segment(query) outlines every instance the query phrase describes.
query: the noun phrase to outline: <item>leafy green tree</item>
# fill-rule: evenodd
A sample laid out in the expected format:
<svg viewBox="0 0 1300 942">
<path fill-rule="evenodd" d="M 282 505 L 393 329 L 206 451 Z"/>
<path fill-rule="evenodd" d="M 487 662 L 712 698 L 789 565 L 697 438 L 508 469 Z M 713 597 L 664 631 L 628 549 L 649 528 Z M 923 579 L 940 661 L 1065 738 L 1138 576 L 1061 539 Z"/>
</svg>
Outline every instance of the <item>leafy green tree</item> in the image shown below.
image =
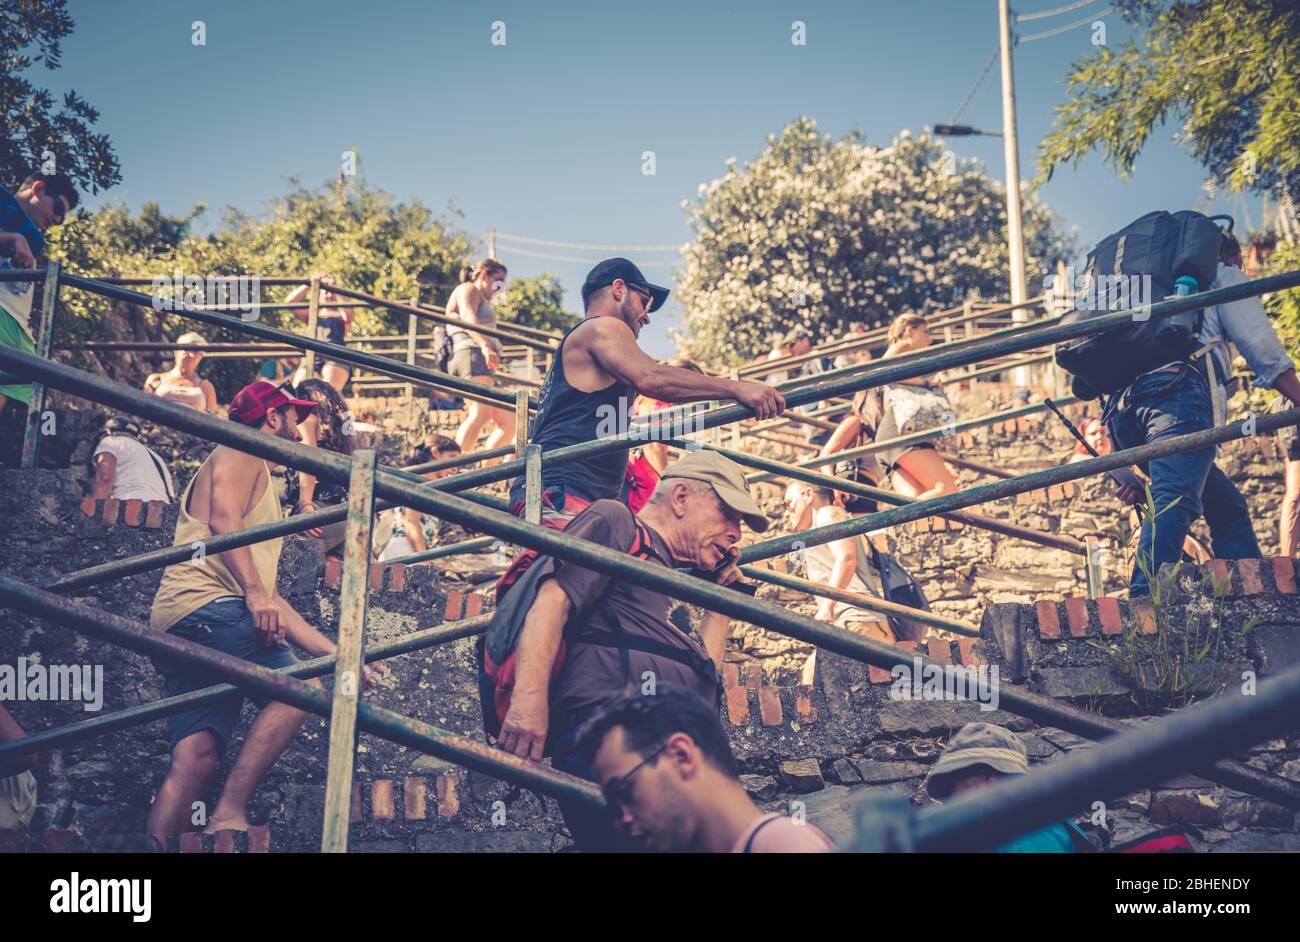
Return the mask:
<svg viewBox="0 0 1300 942">
<path fill-rule="evenodd" d="M 509 278 L 504 291 L 494 301 L 494 306 L 500 316 L 509 321 L 527 326 L 558 331 L 566 331 L 577 324 L 580 318 L 565 311 L 563 307 L 563 290 L 561 284 L 549 271 L 533 278 Z"/>
<path fill-rule="evenodd" d="M 1039 146 L 1037 186 L 1046 181 L 1059 163 L 1077 164 L 1090 152 L 1101 149 L 1108 163 L 1123 176 L 1131 173 L 1139 152 L 1157 127 L 1174 120 L 1181 129 L 1176 136 L 1207 169 L 1213 183 L 1239 190 L 1287 194 L 1300 205 L 1300 6 L 1293 0 L 1202 0 L 1198 2 L 1166 2 L 1162 0 L 1116 0 L 1115 6 L 1140 33 L 1139 42 L 1129 41 L 1115 51 L 1106 46 L 1076 62 L 1066 81 L 1071 99 L 1057 108 L 1056 127 Z"/>
<path fill-rule="evenodd" d="M 95 192 L 121 181 L 117 159 L 107 135 L 94 133 L 91 128 L 98 120 L 98 112 L 74 91 L 65 93 L 61 106 L 56 106 L 53 96 L 21 75 L 36 62 L 51 70 L 59 68 L 60 40 L 70 34 L 74 25 L 65 8 L 65 0 L 0 0 L 0 127 L 7 132 L 0 136 L 0 182 L 12 187 L 46 163 L 46 154 L 52 155 L 55 169 L 68 175 L 79 186 Z"/>
<path fill-rule="evenodd" d="M 1005 298 L 1008 268 L 1004 193 L 994 180 L 929 137 L 902 133 L 887 147 L 868 146 L 856 131 L 837 141 L 817 131 L 814 121 L 801 117 L 770 138 L 762 151 L 740 170 L 731 160 L 726 175 L 700 186 L 698 202 L 684 204 L 696 239 L 685 251 L 686 270 L 677 292 L 688 310 L 679 342 L 692 357 L 711 363 L 737 363 L 769 350 L 771 335 L 801 324 L 826 340 L 855 323 L 878 325 L 905 311 L 926 312 L 960 304 L 965 298 Z M 1028 199 L 1023 212 L 1030 291 L 1074 248 L 1048 210 Z"/>
<path fill-rule="evenodd" d="M 52 234 L 51 253 L 71 271 L 94 276 L 176 276 L 260 275 L 268 277 L 329 272 L 339 285 L 394 300 L 417 298 L 424 304 L 442 304 L 457 282 L 460 267 L 469 259 L 473 244 L 418 202 L 400 202 L 359 182 L 345 191 L 330 184 L 313 191 L 295 183 L 289 194 L 275 199 L 259 214 L 228 211 L 211 234 L 196 233 L 195 227 L 205 210 L 201 204 L 183 216 L 167 216 L 154 204 L 146 204 L 137 217 L 116 205 L 77 214 Z M 61 294 L 65 314 L 59 319 L 58 346 L 90 340 L 126 340 L 166 342 L 195 327 L 210 342 L 247 342 L 248 337 L 233 329 L 215 328 L 146 307 L 113 302 L 93 294 L 68 290 Z M 544 327 L 564 326 L 560 283 L 547 276 L 510 282 L 499 309 L 505 318 Z M 158 366 L 158 360 L 145 354 L 70 352 L 68 361 L 135 385 Z M 224 400 L 251 378 L 252 364 L 244 359 L 209 359 L 202 367 Z M 405 334 L 407 313 L 360 307 L 352 330 L 359 334 Z M 290 312 L 262 311 L 260 322 L 301 333 L 302 325 Z M 259 298 L 264 302 L 281 301 L 291 288 L 263 286 Z M 150 285 L 136 289 L 149 294 Z"/>
</svg>

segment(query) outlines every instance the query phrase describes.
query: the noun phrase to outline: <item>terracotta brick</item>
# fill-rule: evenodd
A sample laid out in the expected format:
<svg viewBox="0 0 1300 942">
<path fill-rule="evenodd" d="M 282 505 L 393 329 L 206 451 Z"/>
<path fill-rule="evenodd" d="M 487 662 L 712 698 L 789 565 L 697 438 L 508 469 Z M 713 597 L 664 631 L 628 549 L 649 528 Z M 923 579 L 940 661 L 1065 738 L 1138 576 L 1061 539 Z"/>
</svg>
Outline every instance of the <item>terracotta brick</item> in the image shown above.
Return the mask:
<svg viewBox="0 0 1300 942">
<path fill-rule="evenodd" d="M 802 685 L 795 688 L 795 703 L 796 715 L 800 723 L 805 725 L 815 723 L 818 717 L 813 696 L 813 687 L 808 685 Z"/>
<path fill-rule="evenodd" d="M 932 523 L 931 528 L 933 532 L 942 532 L 948 530 L 948 522 L 944 517 L 936 516 L 930 519 Z"/>
<path fill-rule="evenodd" d="M 724 685 L 726 688 L 737 687 L 740 683 L 740 664 L 733 662 L 728 662 L 724 664 Z"/>
<path fill-rule="evenodd" d="M 1065 606 L 1071 637 L 1086 637 L 1089 620 L 1089 615 L 1085 598 L 1071 597 L 1065 600 Z"/>
<path fill-rule="evenodd" d="M 1139 600 L 1130 603 L 1130 611 L 1138 622 L 1141 635 L 1157 635 L 1157 628 L 1154 609 L 1149 600 Z"/>
<path fill-rule="evenodd" d="M 149 529 L 161 529 L 163 522 L 163 512 L 167 505 L 164 501 L 152 501 L 148 503 L 148 508 L 146 514 L 145 527 Z"/>
<path fill-rule="evenodd" d="M 954 519 L 948 519 L 947 522 L 948 529 L 951 531 L 957 531 L 963 528 L 965 524 L 958 520 Z"/>
<path fill-rule="evenodd" d="M 370 591 L 379 591 L 383 589 L 384 567 L 370 562 L 367 569 L 367 579 Z"/>
<path fill-rule="evenodd" d="M 868 665 L 869 677 L 870 683 L 875 684 L 889 683 L 893 679 L 889 670 L 875 665 Z"/>
<path fill-rule="evenodd" d="M 1018 431 L 1022 433 L 1030 432 L 1031 424 L 1028 417 L 1022 416 L 1017 419 L 1016 423 Z"/>
<path fill-rule="evenodd" d="M 1015 503 L 1018 505 L 1026 505 L 1033 502 L 1032 492 L 1022 492 L 1015 495 Z"/>
<path fill-rule="evenodd" d="M 235 830 L 225 829 L 216 832 L 214 840 L 213 853 L 236 853 L 235 840 Z"/>
<path fill-rule="evenodd" d="M 123 521 L 127 526 L 134 527 L 140 527 L 143 521 L 144 502 L 138 499 L 130 499 L 125 502 L 123 514 Z"/>
<path fill-rule="evenodd" d="M 1293 594 L 1297 592 L 1294 560 L 1287 557 L 1272 557 L 1271 564 L 1277 589 L 1279 593 Z"/>
<path fill-rule="evenodd" d="M 203 853 L 203 849 L 202 834 L 198 832 L 181 832 L 179 842 L 179 852 L 183 854 L 186 853 Z"/>
<path fill-rule="evenodd" d="M 97 509 L 97 503 L 96 499 L 90 496 L 85 496 L 80 503 L 80 509 L 84 516 L 89 517 L 95 516 Z"/>
<path fill-rule="evenodd" d="M 390 591 L 397 592 L 402 592 L 405 588 L 405 564 L 395 564 L 387 567 L 388 577 L 388 587 Z"/>
<path fill-rule="evenodd" d="M 963 665 L 972 666 L 982 663 L 975 651 L 975 646 L 977 639 L 968 637 L 959 639 L 957 643 L 961 662 Z"/>
<path fill-rule="evenodd" d="M 350 819 L 351 823 L 359 823 L 363 821 L 362 788 L 361 783 L 354 781 L 353 788 Z"/>
<path fill-rule="evenodd" d="M 269 853 L 271 841 L 269 825 L 253 825 L 248 828 L 248 853 Z"/>
<path fill-rule="evenodd" d="M 109 498 L 104 500 L 103 504 L 102 519 L 105 524 L 115 525 L 118 521 L 120 502 L 118 499 Z"/>
<path fill-rule="evenodd" d="M 1221 559 L 1211 559 L 1207 564 L 1210 573 L 1215 581 L 1220 583 L 1231 578 L 1231 572 L 1227 560 Z M 1216 591 L 1216 596 L 1223 595 L 1231 593 L 1230 581 L 1224 591 Z"/>
<path fill-rule="evenodd" d="M 422 820 L 426 818 L 426 809 L 427 789 L 425 777 L 407 777 L 404 781 L 403 796 L 404 816 L 406 820 Z"/>
<path fill-rule="evenodd" d="M 941 663 L 946 664 L 952 663 L 951 653 L 951 649 L 949 641 L 941 639 L 930 639 L 927 643 L 927 652 L 931 658 Z"/>
<path fill-rule="evenodd" d="M 915 527 L 917 532 L 929 532 L 931 528 L 931 518 L 926 517 L 915 521 Z"/>
<path fill-rule="evenodd" d="M 1243 594 L 1247 595 L 1260 594 L 1264 589 L 1261 574 L 1261 560 L 1252 558 L 1237 560 L 1237 569 L 1242 581 Z"/>
<path fill-rule="evenodd" d="M 1037 618 L 1040 638 L 1050 640 L 1060 639 L 1061 635 L 1060 625 L 1056 602 L 1048 600 L 1041 600 L 1034 604 Z"/>
<path fill-rule="evenodd" d="M 745 688 L 753 690 L 760 689 L 763 685 L 763 672 L 762 665 L 754 662 L 747 662 L 744 666 Z"/>
<path fill-rule="evenodd" d="M 453 774 L 443 774 L 438 776 L 436 782 L 437 814 L 441 817 L 453 817 L 458 813 L 460 806 L 457 791 L 457 777 Z"/>
<path fill-rule="evenodd" d="M 735 686 L 726 689 L 728 716 L 731 723 L 736 726 L 747 725 L 749 720 L 749 704 L 747 687 Z"/>
<path fill-rule="evenodd" d="M 1098 615 L 1103 635 L 1118 635 L 1122 633 L 1122 621 L 1118 599 L 1111 597 L 1104 597 L 1096 599 Z"/>
<path fill-rule="evenodd" d="M 393 784 L 391 780 L 374 780 L 371 785 L 371 816 L 373 820 L 392 820 L 395 816 L 395 808 L 393 794 Z"/>
<path fill-rule="evenodd" d="M 1061 501 L 1064 497 L 1064 491 L 1062 486 L 1058 484 L 1054 484 L 1047 487 L 1047 498 L 1049 502 L 1054 503 Z"/>
<path fill-rule="evenodd" d="M 915 652 L 917 648 L 917 642 L 909 640 L 907 641 L 900 641 L 895 646 L 907 652 Z"/>
<path fill-rule="evenodd" d="M 326 560 L 324 583 L 326 587 L 333 589 L 338 589 L 341 581 L 342 565 L 341 560 L 333 556 L 329 556 Z"/>
<path fill-rule="evenodd" d="M 779 688 L 771 685 L 765 685 L 759 689 L 759 702 L 762 725 L 767 726 L 780 726 L 783 720 L 782 707 Z"/>
<path fill-rule="evenodd" d="M 1075 497 L 1076 489 L 1074 483 L 1066 481 L 1062 483 L 1061 487 L 1065 498 L 1069 499 Z"/>
<path fill-rule="evenodd" d="M 456 590 L 452 590 L 447 593 L 444 612 L 444 621 L 456 621 L 461 619 L 461 615 L 464 598 L 462 593 Z"/>
<path fill-rule="evenodd" d="M 465 618 L 472 618 L 482 613 L 484 597 L 479 593 L 469 593 L 465 600 L 466 604 L 465 613 Z"/>
</svg>

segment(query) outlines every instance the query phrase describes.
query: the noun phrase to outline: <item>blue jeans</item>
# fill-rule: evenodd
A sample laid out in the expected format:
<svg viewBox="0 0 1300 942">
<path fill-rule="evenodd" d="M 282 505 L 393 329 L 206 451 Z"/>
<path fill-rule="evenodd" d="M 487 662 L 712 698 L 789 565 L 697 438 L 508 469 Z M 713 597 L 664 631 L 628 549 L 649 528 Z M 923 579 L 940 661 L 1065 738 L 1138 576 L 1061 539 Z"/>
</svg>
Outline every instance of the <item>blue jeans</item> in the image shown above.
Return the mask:
<svg viewBox="0 0 1300 942">
<path fill-rule="evenodd" d="M 1157 574 L 1161 565 L 1178 561 L 1190 525 L 1203 514 L 1211 532 L 1211 546 L 1214 557 L 1228 559 L 1259 557 L 1261 553 L 1245 500 L 1230 479 L 1214 465 L 1215 449 L 1211 447 L 1152 460 L 1143 467 L 1151 479 L 1150 488 L 1158 515 L 1153 541 L 1151 520 L 1143 520 L 1137 559 L 1151 560 L 1150 571 Z M 1208 382 L 1201 372 L 1191 368 L 1180 382 L 1172 383 L 1177 374 L 1166 372 L 1145 375 L 1133 384 L 1122 407 L 1116 410 L 1110 421 L 1110 432 L 1117 448 L 1126 449 L 1207 429 L 1214 423 Z M 1130 597 L 1150 595 L 1147 576 L 1136 563 L 1130 580 Z"/>
</svg>

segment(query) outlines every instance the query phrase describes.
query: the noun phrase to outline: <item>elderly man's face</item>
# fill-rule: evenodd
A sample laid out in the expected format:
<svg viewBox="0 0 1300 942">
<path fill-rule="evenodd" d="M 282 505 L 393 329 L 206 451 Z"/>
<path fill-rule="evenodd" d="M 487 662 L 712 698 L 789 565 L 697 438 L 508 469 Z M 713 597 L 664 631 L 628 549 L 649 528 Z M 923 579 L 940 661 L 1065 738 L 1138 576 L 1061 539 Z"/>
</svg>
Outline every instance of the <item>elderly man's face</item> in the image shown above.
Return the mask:
<svg viewBox="0 0 1300 942">
<path fill-rule="evenodd" d="M 682 519 L 687 532 L 686 539 L 687 552 L 694 552 L 693 563 L 699 568 L 710 571 L 722 565 L 731 553 L 731 548 L 740 540 L 742 519 L 739 513 L 727 506 L 710 486 L 688 491 L 685 497 L 685 505 Z"/>
</svg>

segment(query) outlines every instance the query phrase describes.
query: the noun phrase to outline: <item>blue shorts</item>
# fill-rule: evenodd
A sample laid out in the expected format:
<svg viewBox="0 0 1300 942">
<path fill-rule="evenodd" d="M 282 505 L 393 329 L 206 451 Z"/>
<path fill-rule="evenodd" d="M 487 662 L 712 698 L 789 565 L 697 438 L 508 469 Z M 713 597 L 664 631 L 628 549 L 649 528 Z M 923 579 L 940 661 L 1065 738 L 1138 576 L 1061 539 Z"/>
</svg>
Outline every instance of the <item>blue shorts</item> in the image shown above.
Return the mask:
<svg viewBox="0 0 1300 942">
<path fill-rule="evenodd" d="M 252 617 L 243 598 L 228 598 L 210 602 L 176 623 L 167 633 L 271 669 L 287 667 L 300 661 L 285 642 L 267 647 L 257 636 Z M 223 754 L 243 705 L 244 697 L 235 695 L 179 712 L 170 718 L 170 742 L 172 749 L 182 740 L 203 730 L 211 731 L 217 740 L 218 752 Z M 222 683 L 221 679 L 199 668 L 167 659 L 153 658 L 154 664 L 164 678 L 164 697 L 176 696 Z M 271 701 L 269 697 L 253 696 L 254 703 L 261 707 Z"/>
</svg>

